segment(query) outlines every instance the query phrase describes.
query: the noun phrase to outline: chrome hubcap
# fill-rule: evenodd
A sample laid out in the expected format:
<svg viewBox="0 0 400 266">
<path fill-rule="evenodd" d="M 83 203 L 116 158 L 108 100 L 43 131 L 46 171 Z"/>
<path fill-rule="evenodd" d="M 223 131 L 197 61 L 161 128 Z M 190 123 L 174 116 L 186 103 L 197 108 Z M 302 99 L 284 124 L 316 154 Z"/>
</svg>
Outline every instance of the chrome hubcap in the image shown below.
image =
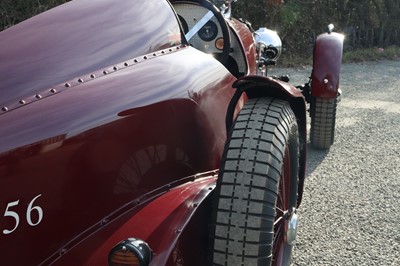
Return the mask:
<svg viewBox="0 0 400 266">
<path fill-rule="evenodd" d="M 285 239 L 287 243 L 288 244 L 293 246 L 295 244 L 296 240 L 297 233 L 298 227 L 298 216 L 296 213 L 296 208 L 293 207 L 292 209 L 288 211 L 287 216 L 287 228 L 286 232 Z"/>
</svg>

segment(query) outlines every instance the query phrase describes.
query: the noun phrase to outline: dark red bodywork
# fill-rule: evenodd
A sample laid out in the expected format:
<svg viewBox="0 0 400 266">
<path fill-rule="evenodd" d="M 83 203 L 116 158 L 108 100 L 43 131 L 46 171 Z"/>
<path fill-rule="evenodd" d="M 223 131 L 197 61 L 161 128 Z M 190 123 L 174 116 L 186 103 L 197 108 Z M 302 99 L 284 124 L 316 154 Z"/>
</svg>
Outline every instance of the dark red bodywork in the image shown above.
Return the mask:
<svg viewBox="0 0 400 266">
<path fill-rule="evenodd" d="M 225 117 L 228 104 L 234 92 L 232 85 L 237 79 L 218 61 L 187 45 L 172 6 L 164 0 L 129 1 L 120 0 L 76 0 L 44 13 L 0 33 L 0 197 L 0 248 L 2 255 L 2 264 L 35 265 L 39 264 L 76 265 L 106 265 L 109 250 L 120 241 L 129 237 L 137 237 L 146 240 L 154 251 L 153 265 L 176 264 L 178 259 L 188 265 L 204 265 L 206 256 L 209 195 L 214 187 L 220 159 L 226 138 Z M 248 75 L 256 73 L 255 46 L 251 31 L 239 21 L 231 20 L 229 26 L 240 41 L 246 61 Z M 287 92 L 286 98 L 297 98 L 289 85 L 265 79 L 270 86 Z M 246 97 L 242 97 L 237 105 L 236 112 L 240 110 Z"/>
<path fill-rule="evenodd" d="M 90 264 L 93 253 L 100 244 L 110 248 L 124 238 L 134 237 L 138 229 L 125 221 L 115 219 L 127 211 L 135 212 L 144 205 L 127 207 L 145 194 L 156 190 L 156 195 L 164 194 L 173 187 L 165 186 L 188 176 L 217 169 L 225 140 L 224 119 L 227 105 L 233 92 L 231 85 L 236 79 L 217 61 L 186 45 L 174 13 L 168 2 L 159 0 L 143 1 L 84 1 L 74 1 L 33 18 L 1 33 L 0 41 L 2 46 L 0 72 L 1 105 L 0 118 L 0 186 L 1 190 L 0 211 L 0 246 L 5 264 L 50 264 L 56 261 L 63 264 L 63 256 Z M 175 244 L 167 238 L 159 250 L 157 241 L 151 244 L 157 254 L 165 252 L 164 262 Z M 170 229 L 168 225 L 151 226 L 154 216 L 147 216 L 149 234 Z M 174 202 L 158 201 L 161 205 L 156 208 L 173 210 Z M 192 194 L 193 200 L 200 194 L 204 181 L 199 181 Z M 106 263 L 108 251 L 95 258 Z M 37 209 L 27 210 L 31 202 L 31 208 L 36 206 L 42 210 L 41 218 Z M 93 235 L 97 241 L 86 243 L 86 239 Z M 185 216 L 181 222 L 182 230 L 189 217 Z M 188 210 L 183 208 L 175 210 L 182 215 Z M 125 230 L 123 234 L 116 230 L 119 224 Z M 111 215 L 122 207 L 118 215 Z M 80 256 L 66 256 L 78 252 Z M 191 202 L 184 197 L 180 202 Z M 149 23 L 152 16 L 158 19 Z M 13 231 L 4 235 L 3 230 Z"/>
<path fill-rule="evenodd" d="M 344 36 L 341 34 L 332 32 L 322 34 L 317 37 L 314 49 L 313 65 L 311 91 L 312 96 L 323 98 L 336 98 L 338 94 L 340 69 L 342 60 L 343 46 L 343 40 Z"/>
</svg>

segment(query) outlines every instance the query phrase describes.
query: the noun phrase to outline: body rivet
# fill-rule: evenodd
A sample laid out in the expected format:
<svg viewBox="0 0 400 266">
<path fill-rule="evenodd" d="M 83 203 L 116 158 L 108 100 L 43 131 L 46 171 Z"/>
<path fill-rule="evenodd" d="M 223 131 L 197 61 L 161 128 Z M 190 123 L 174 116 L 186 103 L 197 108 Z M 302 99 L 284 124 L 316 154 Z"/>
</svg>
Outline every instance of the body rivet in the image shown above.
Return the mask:
<svg viewBox="0 0 400 266">
<path fill-rule="evenodd" d="M 108 73 L 107 69 L 106 71 L 105 69 L 103 72 L 104 75 L 107 75 Z"/>
<path fill-rule="evenodd" d="M 68 82 L 67 84 L 66 82 L 65 87 L 67 87 L 67 88 L 71 86 Z"/>
<path fill-rule="evenodd" d="M 20 104 L 24 104 L 27 103 L 23 100 L 20 100 L 19 102 Z"/>
<path fill-rule="evenodd" d="M 91 74 L 90 76 L 93 80 L 96 76 L 94 74 Z"/>
<path fill-rule="evenodd" d="M 63 255 L 67 253 L 67 249 L 64 248 L 60 250 L 59 253 L 61 255 Z"/>
<path fill-rule="evenodd" d="M 137 63 L 139 61 L 136 59 L 134 59 L 134 62 Z"/>
<path fill-rule="evenodd" d="M 124 66 L 128 66 L 130 65 L 126 62 L 125 61 Z"/>
<path fill-rule="evenodd" d="M 50 90 L 51 93 L 56 93 L 56 89 L 53 88 L 51 89 Z"/>
<path fill-rule="evenodd" d="M 147 56 L 142 57 L 146 60 L 147 58 Z"/>
<path fill-rule="evenodd" d="M 8 108 L 6 107 L 2 107 L 2 111 L 7 112 L 8 110 Z"/>
<path fill-rule="evenodd" d="M 35 98 L 40 99 L 43 97 L 39 94 L 37 94 L 36 93 Z"/>
<path fill-rule="evenodd" d="M 118 69 L 118 67 L 114 66 L 113 68 L 116 72 Z"/>
<path fill-rule="evenodd" d="M 79 79 L 78 80 L 79 83 L 83 83 L 85 81 L 81 78 Z"/>
</svg>

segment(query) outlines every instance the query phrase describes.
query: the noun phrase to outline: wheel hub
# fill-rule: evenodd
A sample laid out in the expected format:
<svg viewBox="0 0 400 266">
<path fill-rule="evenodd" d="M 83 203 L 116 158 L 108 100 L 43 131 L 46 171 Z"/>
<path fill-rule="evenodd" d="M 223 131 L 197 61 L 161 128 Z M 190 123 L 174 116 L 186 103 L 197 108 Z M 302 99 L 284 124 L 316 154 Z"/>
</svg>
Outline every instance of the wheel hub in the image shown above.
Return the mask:
<svg viewBox="0 0 400 266">
<path fill-rule="evenodd" d="M 298 216 L 296 213 L 296 208 L 293 207 L 291 210 L 288 210 L 287 215 L 286 231 L 285 240 L 287 243 L 288 244 L 293 246 L 296 242 L 297 233 L 298 227 Z"/>
</svg>

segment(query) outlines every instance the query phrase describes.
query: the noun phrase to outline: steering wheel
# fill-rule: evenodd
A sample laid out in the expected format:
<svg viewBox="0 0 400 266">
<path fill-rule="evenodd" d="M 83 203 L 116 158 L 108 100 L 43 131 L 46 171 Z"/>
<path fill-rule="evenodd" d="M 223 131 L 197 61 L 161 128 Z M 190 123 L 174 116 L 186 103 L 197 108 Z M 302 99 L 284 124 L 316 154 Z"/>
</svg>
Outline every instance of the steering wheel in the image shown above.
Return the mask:
<svg viewBox="0 0 400 266">
<path fill-rule="evenodd" d="M 210 22 L 214 16 L 219 23 L 222 34 L 223 42 L 223 46 L 221 53 L 217 54 L 217 58 L 222 64 L 226 63 L 229 57 L 230 47 L 231 47 L 229 29 L 224 17 L 220 10 L 217 7 L 207 0 L 196 0 L 188 1 L 174 0 L 173 4 L 177 12 L 180 19 L 185 32 L 185 36 L 188 42 L 191 43 L 190 40 L 197 34 L 201 31 L 208 31 L 205 27 Z M 190 29 L 184 19 L 188 19 L 179 14 L 179 3 L 186 4 L 191 4 L 198 5 L 205 8 L 209 10 L 204 16 L 198 18 L 195 24 Z M 194 45 L 195 48 L 202 50 L 201 47 L 197 47 Z"/>
</svg>

